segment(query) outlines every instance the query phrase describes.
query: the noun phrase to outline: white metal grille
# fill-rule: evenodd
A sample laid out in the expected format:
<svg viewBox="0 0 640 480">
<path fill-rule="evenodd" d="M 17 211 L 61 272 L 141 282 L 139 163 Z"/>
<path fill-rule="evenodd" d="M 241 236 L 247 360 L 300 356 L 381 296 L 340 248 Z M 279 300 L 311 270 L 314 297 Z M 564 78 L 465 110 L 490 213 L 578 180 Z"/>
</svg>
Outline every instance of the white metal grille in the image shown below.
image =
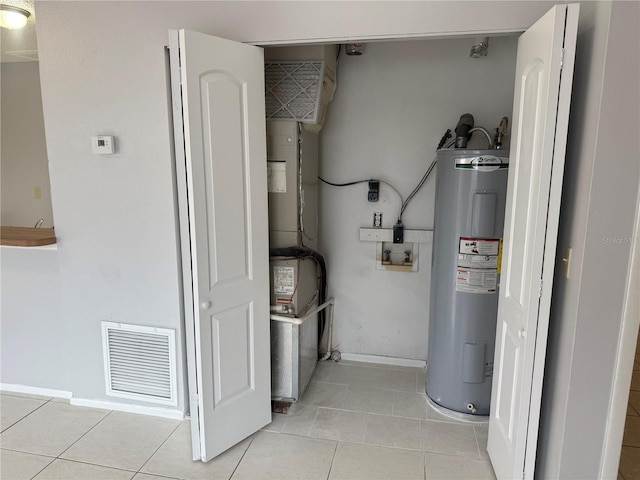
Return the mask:
<svg viewBox="0 0 640 480">
<path fill-rule="evenodd" d="M 176 405 L 175 382 L 175 331 L 168 329 L 102 322 L 103 344 L 107 395 L 137 399 L 157 403 Z"/>
<path fill-rule="evenodd" d="M 293 120 L 305 123 L 317 123 L 320 101 L 320 96 L 324 74 L 324 61 L 275 61 L 273 62 L 265 62 L 265 89 L 266 115 L 267 119 Z"/>
</svg>

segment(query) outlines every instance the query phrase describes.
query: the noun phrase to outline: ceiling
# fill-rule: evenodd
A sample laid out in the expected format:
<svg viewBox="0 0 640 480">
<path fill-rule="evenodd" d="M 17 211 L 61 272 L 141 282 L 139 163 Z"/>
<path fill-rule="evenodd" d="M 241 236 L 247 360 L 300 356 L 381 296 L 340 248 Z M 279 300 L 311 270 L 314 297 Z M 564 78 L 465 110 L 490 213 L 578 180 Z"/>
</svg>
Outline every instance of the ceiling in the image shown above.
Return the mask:
<svg viewBox="0 0 640 480">
<path fill-rule="evenodd" d="M 33 0 L 0 0 L 0 3 L 18 7 L 29 11 L 31 15 L 28 19 L 27 25 L 23 29 L 11 30 L 4 28 L 0 28 L 0 63 L 27 62 L 38 61 L 35 21 L 35 14 Z"/>
</svg>

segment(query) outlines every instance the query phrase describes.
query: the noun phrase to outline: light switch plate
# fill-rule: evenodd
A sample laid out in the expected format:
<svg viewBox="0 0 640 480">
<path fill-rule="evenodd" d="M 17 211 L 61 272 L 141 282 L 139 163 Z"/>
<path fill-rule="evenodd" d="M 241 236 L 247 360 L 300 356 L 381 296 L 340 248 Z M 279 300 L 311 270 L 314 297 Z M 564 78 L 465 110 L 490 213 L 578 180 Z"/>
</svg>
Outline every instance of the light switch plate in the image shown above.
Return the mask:
<svg viewBox="0 0 640 480">
<path fill-rule="evenodd" d="M 114 140 L 114 136 L 95 136 L 91 138 L 92 148 L 92 152 L 95 154 L 102 154 L 100 155 L 109 154 L 113 154 L 115 150 Z"/>
</svg>

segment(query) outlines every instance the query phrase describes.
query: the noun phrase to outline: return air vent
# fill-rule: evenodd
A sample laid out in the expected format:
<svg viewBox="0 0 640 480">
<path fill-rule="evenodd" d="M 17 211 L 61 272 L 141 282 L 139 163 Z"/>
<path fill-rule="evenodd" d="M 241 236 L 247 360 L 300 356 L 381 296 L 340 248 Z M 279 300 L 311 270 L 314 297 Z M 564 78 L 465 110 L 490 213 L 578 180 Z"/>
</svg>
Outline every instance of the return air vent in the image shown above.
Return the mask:
<svg viewBox="0 0 640 480">
<path fill-rule="evenodd" d="M 318 116 L 324 75 L 324 61 L 267 61 L 265 65 L 265 89 L 266 115 L 267 119 L 288 120 L 293 120 L 304 123 L 316 124 L 319 120 Z"/>
<path fill-rule="evenodd" d="M 106 386 L 108 395 L 170 405 L 177 405 L 176 389 L 175 335 L 174 330 L 106 322 L 102 322 L 102 331 Z"/>
</svg>

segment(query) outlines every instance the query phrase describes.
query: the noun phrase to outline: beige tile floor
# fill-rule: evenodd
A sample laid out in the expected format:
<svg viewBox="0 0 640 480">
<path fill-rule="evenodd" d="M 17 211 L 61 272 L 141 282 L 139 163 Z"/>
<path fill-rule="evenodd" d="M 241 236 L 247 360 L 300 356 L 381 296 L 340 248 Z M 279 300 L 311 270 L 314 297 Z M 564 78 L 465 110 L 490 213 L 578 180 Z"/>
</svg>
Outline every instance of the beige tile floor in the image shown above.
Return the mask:
<svg viewBox="0 0 640 480">
<path fill-rule="evenodd" d="M 625 426 L 622 449 L 619 467 L 618 479 L 629 480 L 640 479 L 640 336 L 639 336 L 634 365 Z"/>
<path fill-rule="evenodd" d="M 207 464 L 191 461 L 189 423 L 133 414 L 72 406 L 60 400 L 4 392 L 1 396 L 0 473 L 1 480 L 38 479 L 134 479 L 138 480 L 183 479 L 431 479 L 495 479 L 486 451 L 487 426 L 465 424 L 450 420 L 428 407 L 424 393 L 424 369 L 380 366 L 353 362 L 320 363 L 301 402 L 293 406 L 287 415 L 275 414 L 271 424 Z"/>
</svg>

